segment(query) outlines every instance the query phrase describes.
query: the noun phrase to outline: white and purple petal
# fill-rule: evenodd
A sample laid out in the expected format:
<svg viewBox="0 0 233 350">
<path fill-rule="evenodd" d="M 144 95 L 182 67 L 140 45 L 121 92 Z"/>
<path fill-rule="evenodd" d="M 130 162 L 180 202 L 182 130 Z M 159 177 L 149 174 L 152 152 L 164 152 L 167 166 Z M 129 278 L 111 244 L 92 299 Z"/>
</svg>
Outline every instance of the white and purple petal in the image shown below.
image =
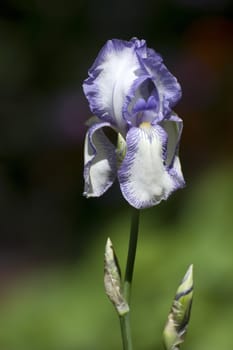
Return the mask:
<svg viewBox="0 0 233 350">
<path fill-rule="evenodd" d="M 129 41 L 125 41 L 114 39 L 107 42 L 100 52 L 89 72 L 89 77 L 84 81 L 83 88 L 92 112 L 96 117 L 91 122 L 85 141 L 84 169 L 85 189 L 84 194 L 88 197 L 100 196 L 111 186 L 116 176 L 118 167 L 118 176 L 122 193 L 126 200 L 133 206 L 137 208 L 144 208 L 152 206 L 167 198 L 174 190 L 184 186 L 184 181 L 178 153 L 179 149 L 179 143 L 182 131 L 182 120 L 172 112 L 172 108 L 181 97 L 181 89 L 177 80 L 167 69 L 163 63 L 162 57 L 153 50 L 147 47 L 145 41 L 134 38 Z M 120 165 L 114 145 L 108 139 L 102 129 L 104 127 L 110 127 L 119 133 L 122 138 L 126 140 L 126 155 L 120 158 Z"/>
<path fill-rule="evenodd" d="M 122 193 L 126 200 L 133 206 L 138 209 L 143 208 L 150 207 L 157 204 L 162 200 L 166 199 L 176 187 L 176 183 L 171 175 L 168 171 L 165 163 L 167 139 L 167 134 L 159 125 L 153 126 L 149 123 L 146 122 L 141 124 L 140 128 L 132 127 L 128 132 L 126 141 L 127 143 L 127 152 L 123 162 L 118 172 L 118 176 Z"/>
<path fill-rule="evenodd" d="M 93 124 L 88 130 L 85 138 L 84 153 L 84 182 L 85 180 L 84 195 L 87 197 L 96 197 L 100 196 L 111 186 L 114 181 L 116 177 L 117 171 L 117 166 L 115 148 L 105 135 L 102 129 L 104 127 L 111 127 L 110 123 L 103 122 Z"/>
<path fill-rule="evenodd" d="M 160 124 L 167 133 L 167 140 L 168 140 L 166 148 L 167 149 L 166 154 L 166 158 L 165 162 L 169 173 L 173 178 L 176 184 L 176 188 L 182 188 L 185 184 L 184 178 L 182 172 L 179 157 L 179 145 L 183 127 L 183 121 L 173 112 L 167 119 L 162 121 Z"/>
<path fill-rule="evenodd" d="M 136 54 L 136 50 L 145 52 L 145 42 L 134 39 L 130 41 L 125 41 L 114 39 L 108 41 L 102 49 L 99 54 L 93 65 L 89 71 L 89 77 L 84 81 L 83 88 L 86 96 L 89 102 L 90 108 L 95 115 L 104 121 L 108 121 L 114 126 L 118 128 L 123 134 L 126 132 L 126 122 L 123 117 L 122 112 L 126 97 L 135 81 L 137 79 L 142 75 L 140 62 Z"/>
<path fill-rule="evenodd" d="M 174 112 L 166 119 L 160 122 L 159 125 L 166 131 L 168 138 L 167 149 L 167 153 L 166 164 L 169 168 L 170 167 L 172 166 L 175 155 L 178 155 L 179 145 L 183 127 L 183 122 Z"/>
<path fill-rule="evenodd" d="M 160 113 L 165 117 L 167 113 L 171 111 L 171 109 L 178 101 L 181 97 L 182 94 L 180 85 L 175 77 L 171 74 L 167 68 L 163 63 L 161 56 L 157 54 L 153 49 L 147 49 L 148 53 L 147 58 L 142 60 L 143 64 L 144 64 L 145 68 L 150 75 L 157 89 L 159 95 L 159 99 L 161 103 Z"/>
</svg>

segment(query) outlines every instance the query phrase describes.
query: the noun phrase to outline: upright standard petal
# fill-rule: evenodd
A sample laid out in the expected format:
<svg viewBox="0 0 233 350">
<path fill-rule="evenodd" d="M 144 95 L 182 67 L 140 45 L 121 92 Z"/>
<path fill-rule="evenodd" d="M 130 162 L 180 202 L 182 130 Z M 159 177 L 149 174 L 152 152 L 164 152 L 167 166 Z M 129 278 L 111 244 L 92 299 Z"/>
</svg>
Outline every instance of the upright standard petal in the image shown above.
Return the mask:
<svg viewBox="0 0 233 350">
<path fill-rule="evenodd" d="M 174 180 L 167 170 L 165 159 L 167 139 L 166 132 L 159 126 L 153 126 L 147 122 L 143 122 L 139 128 L 133 127 L 130 129 L 127 135 L 127 152 L 121 167 L 118 172 L 118 177 L 123 195 L 128 202 L 137 209 L 150 207 L 159 203 L 161 200 L 166 199 L 175 188 Z"/>
<path fill-rule="evenodd" d="M 83 88 L 91 109 L 94 114 L 104 121 L 107 121 L 118 128 L 122 133 L 126 133 L 126 122 L 122 115 L 122 109 L 127 95 L 136 79 L 142 74 L 140 72 L 141 66 L 135 50 L 140 50 L 140 46 L 144 46 L 144 41 L 135 40 L 125 41 L 114 39 L 113 40 L 109 40 L 100 52 L 89 72 L 89 77 L 84 81 Z"/>
<path fill-rule="evenodd" d="M 115 179 L 117 171 L 115 148 L 105 135 L 102 129 L 104 127 L 108 127 L 111 125 L 106 122 L 101 122 L 93 125 L 88 129 L 85 140 L 84 151 L 84 179 L 85 183 L 84 194 L 87 197 L 96 197 L 100 196 L 111 186 Z"/>
<path fill-rule="evenodd" d="M 172 75 L 164 64 L 160 56 L 152 49 L 147 50 L 148 53 L 147 58 L 143 59 L 142 61 L 147 71 L 150 75 L 157 89 L 159 95 L 160 105 L 160 113 L 164 116 L 171 111 L 171 109 L 178 101 L 181 97 L 182 94 L 180 85 L 175 77 Z"/>
</svg>

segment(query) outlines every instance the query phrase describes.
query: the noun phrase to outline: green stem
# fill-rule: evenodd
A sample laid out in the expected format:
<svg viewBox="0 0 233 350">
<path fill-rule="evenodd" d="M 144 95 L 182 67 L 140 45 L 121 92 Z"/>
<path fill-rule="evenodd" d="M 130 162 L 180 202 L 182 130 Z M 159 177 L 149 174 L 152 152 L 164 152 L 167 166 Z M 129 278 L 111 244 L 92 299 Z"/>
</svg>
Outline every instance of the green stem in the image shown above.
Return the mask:
<svg viewBox="0 0 233 350">
<path fill-rule="evenodd" d="M 122 337 L 123 350 L 132 350 L 133 348 L 132 344 L 131 331 L 130 324 L 129 313 L 128 313 L 123 316 L 120 316 L 121 335 Z"/>
<path fill-rule="evenodd" d="M 130 301 L 132 285 L 133 276 L 137 245 L 139 226 L 139 215 L 140 211 L 134 208 L 132 210 L 132 214 L 130 234 L 128 250 L 128 254 L 125 274 L 124 285 L 124 296 L 129 306 L 130 306 Z M 123 350 L 133 350 L 132 342 L 130 324 L 130 312 L 125 315 L 120 317 L 121 331 L 123 346 Z"/>
</svg>

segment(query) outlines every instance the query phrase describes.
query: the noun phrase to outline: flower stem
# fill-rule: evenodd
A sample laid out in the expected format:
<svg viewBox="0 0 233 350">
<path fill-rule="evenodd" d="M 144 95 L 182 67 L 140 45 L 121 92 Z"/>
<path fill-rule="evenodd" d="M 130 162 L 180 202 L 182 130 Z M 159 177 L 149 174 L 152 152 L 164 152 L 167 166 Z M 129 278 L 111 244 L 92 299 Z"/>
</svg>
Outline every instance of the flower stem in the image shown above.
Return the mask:
<svg viewBox="0 0 233 350">
<path fill-rule="evenodd" d="M 124 283 L 124 296 L 129 306 L 130 306 L 130 301 L 132 284 L 134 268 L 134 264 L 135 260 L 137 245 L 139 226 L 139 215 L 140 211 L 132 207 L 132 214 L 130 234 L 128 250 L 127 262 L 126 267 Z M 123 345 L 123 350 L 133 350 L 132 342 L 130 324 L 130 313 L 120 316 L 121 332 Z"/>
</svg>

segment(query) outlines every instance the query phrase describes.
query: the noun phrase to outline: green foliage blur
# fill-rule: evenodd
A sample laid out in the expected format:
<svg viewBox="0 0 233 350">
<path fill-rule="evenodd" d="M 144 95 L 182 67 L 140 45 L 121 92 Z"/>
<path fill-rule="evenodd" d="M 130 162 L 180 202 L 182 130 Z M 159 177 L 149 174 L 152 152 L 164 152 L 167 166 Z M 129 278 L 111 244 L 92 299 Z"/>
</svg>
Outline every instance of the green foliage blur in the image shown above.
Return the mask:
<svg viewBox="0 0 233 350">
<path fill-rule="evenodd" d="M 231 349 L 232 339 L 231 331 L 233 319 L 233 281 L 232 277 L 233 259 L 232 249 L 233 245 L 232 225 L 233 189 L 233 166 L 228 164 L 222 164 L 205 173 L 190 191 L 186 189 L 181 196 L 185 197 L 185 204 L 177 217 L 166 226 L 161 218 L 157 207 L 142 212 L 132 302 L 132 324 L 135 349 L 149 350 L 162 348 L 161 335 L 175 292 L 182 277 L 190 263 L 194 263 L 194 303 L 187 337 L 182 348 L 193 350 L 204 349 L 219 350 L 219 347 Z M 7 297 L 0 309 L 0 349 L 15 350 L 43 349 L 54 350 L 105 350 L 109 349 L 116 350 L 121 348 L 121 341 L 117 315 L 110 302 L 104 294 L 103 283 L 103 258 L 105 241 L 110 235 L 122 267 L 125 262 L 128 239 L 129 217 L 127 212 L 112 215 L 112 221 L 105 226 L 99 227 L 97 219 L 95 233 L 99 237 L 89 245 L 85 259 L 82 263 L 64 264 L 36 269 L 28 276 L 20 279 L 12 284 Z M 167 202 L 161 205 L 167 209 L 171 205 Z M 176 198 L 172 198 L 172 206 L 176 202 Z"/>
</svg>

